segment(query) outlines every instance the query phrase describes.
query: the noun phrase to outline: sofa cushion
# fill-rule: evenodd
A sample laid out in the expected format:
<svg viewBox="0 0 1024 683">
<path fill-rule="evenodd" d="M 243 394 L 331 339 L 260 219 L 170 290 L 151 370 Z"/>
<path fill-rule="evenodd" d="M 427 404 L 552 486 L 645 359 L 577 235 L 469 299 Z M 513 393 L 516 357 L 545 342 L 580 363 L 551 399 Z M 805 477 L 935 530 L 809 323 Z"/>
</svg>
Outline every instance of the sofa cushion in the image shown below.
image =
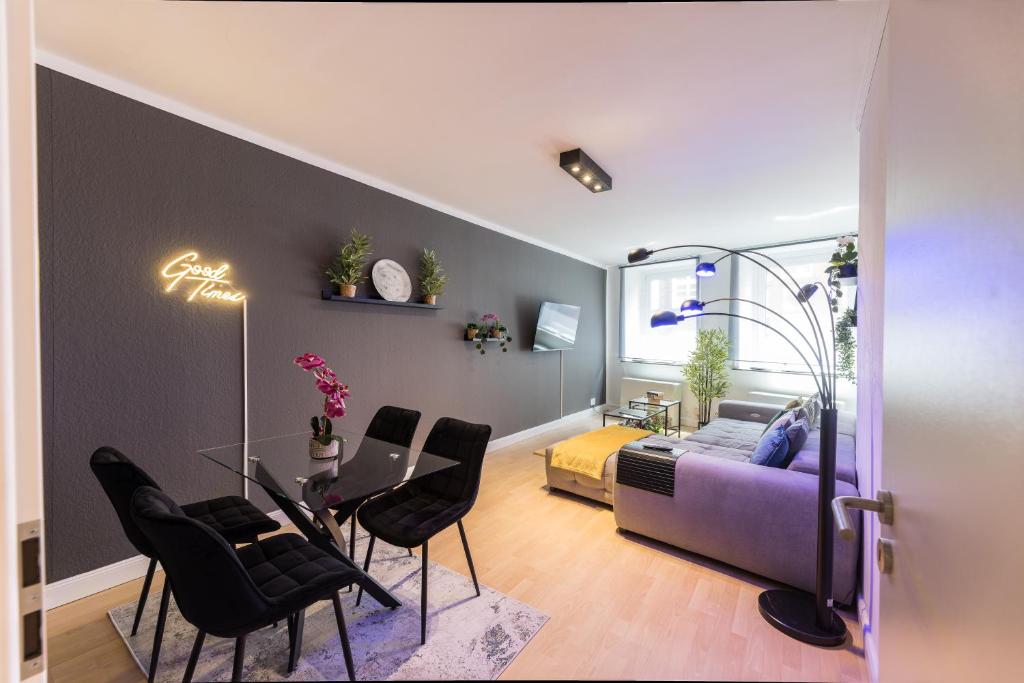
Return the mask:
<svg viewBox="0 0 1024 683">
<path fill-rule="evenodd" d="M 840 433 L 837 436 L 836 461 L 836 479 L 857 486 L 855 438 L 851 435 Z M 789 464 L 788 469 L 815 475 L 819 474 L 819 452 L 821 430 L 815 429 L 809 433 L 807 441 Z"/>
<path fill-rule="evenodd" d="M 744 451 L 748 457 L 753 451 L 761 436 L 761 424 L 754 422 L 743 420 L 724 418 L 717 418 L 700 430 L 684 439 L 687 443 L 696 442 Z M 688 446 L 682 446 L 691 450 Z"/>
<path fill-rule="evenodd" d="M 771 467 L 780 467 L 788 454 L 789 446 L 785 427 L 779 427 L 764 434 L 752 454 L 750 462 L 753 464 Z"/>
<path fill-rule="evenodd" d="M 762 431 L 762 435 L 769 430 L 774 423 L 782 416 L 787 412 L 788 412 L 786 408 L 782 408 L 775 413 L 769 420 L 765 425 Z"/>
<path fill-rule="evenodd" d="M 682 449 L 689 452 L 746 463 L 749 462 L 752 449 L 748 450 L 742 450 L 693 440 L 693 435 L 684 439 L 680 438 L 661 435 L 652 435 L 641 440 L 640 443 L 650 443 Z"/>
<path fill-rule="evenodd" d="M 782 465 L 786 467 L 803 447 L 806 442 L 809 435 L 809 426 L 806 417 L 795 421 L 786 428 L 786 435 L 789 442 L 789 447 L 786 462 Z"/>
</svg>

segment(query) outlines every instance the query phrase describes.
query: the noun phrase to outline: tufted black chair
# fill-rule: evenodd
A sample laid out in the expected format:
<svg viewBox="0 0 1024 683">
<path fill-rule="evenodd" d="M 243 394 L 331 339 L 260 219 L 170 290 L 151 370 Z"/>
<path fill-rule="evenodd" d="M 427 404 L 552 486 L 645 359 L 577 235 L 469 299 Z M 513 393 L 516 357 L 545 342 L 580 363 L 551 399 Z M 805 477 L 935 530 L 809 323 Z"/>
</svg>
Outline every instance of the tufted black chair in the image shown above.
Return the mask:
<svg viewBox="0 0 1024 683">
<path fill-rule="evenodd" d="M 247 634 L 283 619 L 288 619 L 290 631 L 296 617 L 312 604 L 325 599 L 332 599 L 349 678 L 354 681 L 354 668 L 338 591 L 354 582 L 358 572 L 295 534 L 283 534 L 257 541 L 236 551 L 211 527 L 189 516 L 159 489 L 146 486 L 135 491 L 131 503 L 131 518 L 158 554 L 174 592 L 176 602 L 184 618 L 198 628 L 198 632 L 184 676 L 186 682 L 191 681 L 206 634 L 236 640 L 232 680 L 240 681 Z"/>
<path fill-rule="evenodd" d="M 130 635 L 136 635 L 157 565 L 158 555 L 131 518 L 130 505 L 133 494 L 138 488 L 146 486 L 159 489 L 159 487 L 147 473 L 116 449 L 109 447 L 100 447 L 90 457 L 90 467 L 113 506 L 128 539 L 139 552 L 150 559 Z M 207 524 L 232 544 L 253 542 L 261 534 L 278 530 L 281 526 L 241 496 L 226 496 L 182 506 L 184 513 Z M 155 676 L 170 594 L 166 588 L 162 593 L 149 674 L 150 682 Z"/>
<path fill-rule="evenodd" d="M 484 456 L 491 431 L 490 426 L 470 423 L 444 416 L 434 424 L 423 448 L 425 452 L 457 460 L 460 464 L 413 481 L 364 503 L 357 512 L 359 523 L 371 534 L 364 565 L 364 572 L 369 570 L 374 542 L 377 537 L 392 545 L 409 548 L 422 545 L 421 608 L 421 642 L 426 643 L 426 622 L 428 579 L 428 540 L 451 524 L 457 524 L 477 596 L 480 591 L 462 520 L 474 504 L 478 493 Z M 362 600 L 361 588 L 356 604 Z"/>
<path fill-rule="evenodd" d="M 392 406 L 382 406 L 375 414 L 368 427 L 365 435 L 370 438 L 408 448 L 411 444 L 421 416 L 419 411 Z M 351 518 L 349 542 L 349 557 L 355 560 L 356 510 L 366 499 L 365 497 L 346 501 L 331 508 L 339 527 Z"/>
</svg>

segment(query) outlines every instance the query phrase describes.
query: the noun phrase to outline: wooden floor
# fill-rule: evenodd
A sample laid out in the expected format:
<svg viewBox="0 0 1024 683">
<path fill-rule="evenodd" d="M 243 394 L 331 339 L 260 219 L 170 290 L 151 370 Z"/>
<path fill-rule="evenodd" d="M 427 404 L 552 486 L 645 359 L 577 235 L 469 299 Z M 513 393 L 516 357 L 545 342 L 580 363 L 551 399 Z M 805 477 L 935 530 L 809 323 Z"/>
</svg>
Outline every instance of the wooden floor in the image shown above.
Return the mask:
<svg viewBox="0 0 1024 683">
<path fill-rule="evenodd" d="M 550 620 L 501 677 L 505 679 L 692 679 L 858 681 L 867 680 L 858 627 L 851 614 L 846 616 L 853 638 L 844 648 L 831 650 L 804 645 L 782 635 L 764 622 L 756 608 L 757 595 L 768 582 L 708 560 L 618 531 L 610 508 L 565 494 L 546 491 L 543 460 L 531 451 L 599 423 L 587 419 L 487 455 L 479 500 L 465 523 L 480 581 L 549 614 Z M 50 681 L 75 683 L 145 680 L 105 615 L 110 608 L 134 600 L 142 584 L 139 579 L 48 612 L 48 636 Z M 431 542 L 431 560 L 468 575 L 457 529 L 451 528 Z M 153 587 L 162 585 L 162 573 L 158 573 Z"/>
</svg>

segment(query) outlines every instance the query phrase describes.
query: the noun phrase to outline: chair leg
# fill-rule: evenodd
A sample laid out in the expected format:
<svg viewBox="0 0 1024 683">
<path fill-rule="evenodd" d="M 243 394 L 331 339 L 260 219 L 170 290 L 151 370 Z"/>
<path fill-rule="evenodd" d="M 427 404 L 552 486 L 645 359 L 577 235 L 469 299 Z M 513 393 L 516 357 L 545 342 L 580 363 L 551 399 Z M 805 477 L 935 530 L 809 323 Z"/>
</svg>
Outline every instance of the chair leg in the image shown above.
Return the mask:
<svg viewBox="0 0 1024 683">
<path fill-rule="evenodd" d="M 200 653 L 206 636 L 205 632 L 200 630 L 197 634 L 183 678 L 183 683 L 191 683 Z"/>
<path fill-rule="evenodd" d="M 131 636 L 136 636 L 151 586 L 157 563 L 156 558 L 151 558 L 148 567 L 144 582 L 139 599 L 131 633 Z"/>
<path fill-rule="evenodd" d="M 421 587 L 421 644 L 426 644 L 427 608 L 428 582 L 428 543 L 426 540 L 422 547 L 422 564 Z"/>
<path fill-rule="evenodd" d="M 290 673 L 294 671 L 297 666 L 297 662 L 301 654 L 304 626 L 304 618 L 305 610 L 301 610 L 293 616 L 293 626 L 291 642 L 290 654 L 287 671 Z"/>
<path fill-rule="evenodd" d="M 157 669 L 162 640 L 171 593 L 170 585 L 165 580 L 165 584 L 162 593 L 153 645 L 148 678 L 149 683 L 153 683 Z"/>
<path fill-rule="evenodd" d="M 247 636 L 243 635 L 236 638 L 232 675 L 231 681 L 238 682 L 242 680 L 241 676 L 242 672 L 245 653 L 246 639 Z"/>
<path fill-rule="evenodd" d="M 350 681 L 356 681 L 355 672 L 347 630 L 341 607 L 340 599 L 337 593 L 332 593 L 332 600 L 337 621 L 342 648 Z"/>
<path fill-rule="evenodd" d="M 370 536 L 363 568 L 364 573 L 368 573 L 370 563 L 375 541 L 375 536 Z M 363 588 L 360 587 L 357 595 L 356 604 L 358 606 L 360 605 L 363 594 Z"/>
<path fill-rule="evenodd" d="M 481 595 L 481 594 L 474 566 L 462 520 L 460 519 L 457 523 L 469 568 L 476 592 L 477 597 Z"/>
</svg>

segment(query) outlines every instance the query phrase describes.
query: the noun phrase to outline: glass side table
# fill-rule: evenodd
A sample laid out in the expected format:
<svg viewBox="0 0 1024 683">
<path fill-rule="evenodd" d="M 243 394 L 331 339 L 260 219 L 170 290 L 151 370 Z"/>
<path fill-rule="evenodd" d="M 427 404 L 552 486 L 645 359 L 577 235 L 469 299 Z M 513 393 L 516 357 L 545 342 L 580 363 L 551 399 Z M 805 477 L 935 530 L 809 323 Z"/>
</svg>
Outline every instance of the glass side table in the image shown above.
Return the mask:
<svg viewBox="0 0 1024 683">
<path fill-rule="evenodd" d="M 652 403 L 645 397 L 641 397 L 629 400 L 627 408 L 648 410 L 653 409 L 663 409 L 665 416 L 665 426 L 663 431 L 666 436 L 674 435 L 678 437 L 681 433 L 681 408 L 682 402 L 679 400 L 661 399 L 659 403 Z M 668 409 L 674 406 L 677 419 L 674 427 L 670 425 L 668 417 Z"/>
<path fill-rule="evenodd" d="M 655 432 L 659 431 L 656 424 L 650 424 L 660 415 L 663 419 L 664 428 L 660 430 L 667 436 L 672 434 L 668 422 L 668 406 L 654 404 L 642 407 L 635 407 L 631 405 L 618 407 L 603 413 L 601 425 L 606 426 L 608 417 L 618 420 L 622 423 L 632 424 Z M 679 431 L 677 427 L 674 432 L 678 435 Z"/>
</svg>

